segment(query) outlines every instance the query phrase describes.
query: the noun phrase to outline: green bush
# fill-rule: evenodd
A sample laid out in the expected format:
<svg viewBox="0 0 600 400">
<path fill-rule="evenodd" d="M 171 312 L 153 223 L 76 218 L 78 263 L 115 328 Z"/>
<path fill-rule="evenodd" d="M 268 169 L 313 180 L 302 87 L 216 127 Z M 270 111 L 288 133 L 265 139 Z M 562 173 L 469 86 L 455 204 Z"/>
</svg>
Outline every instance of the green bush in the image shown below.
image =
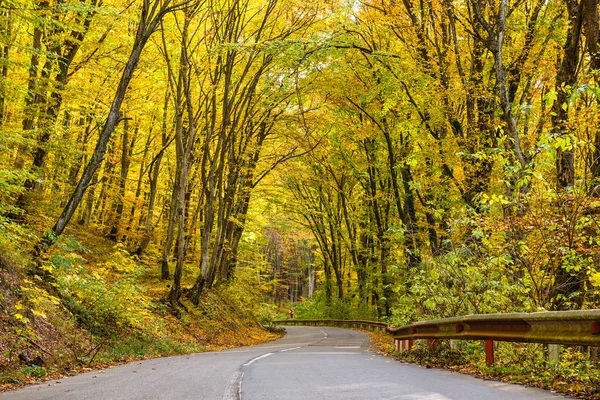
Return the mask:
<svg viewBox="0 0 600 400">
<path fill-rule="evenodd" d="M 109 281 L 97 272 L 91 272 L 83 266 L 83 258 L 74 251 L 82 251 L 81 245 L 73 241 L 68 241 L 61 246 L 61 251 L 54 255 L 45 269 L 55 277 L 57 289 L 61 296 L 63 302 L 74 315 L 80 325 L 95 335 L 102 337 L 113 337 L 117 331 L 126 328 L 150 329 L 158 336 L 164 326 L 151 314 L 155 306 L 146 296 L 142 295 L 137 279 L 143 267 L 139 266 L 135 267 L 133 261 L 125 256 L 122 248 L 117 247 L 111 258 L 110 264 L 105 266 L 110 271 L 118 270 L 120 274 Z"/>
<path fill-rule="evenodd" d="M 349 320 L 377 320 L 376 310 L 369 308 L 367 304 L 359 304 L 354 298 L 347 296 L 341 299 L 332 297 L 328 303 L 327 301 L 324 290 L 317 290 L 313 298 L 304 301 L 294 306 L 295 314 L 296 318 L 303 319 L 326 319 Z"/>
<path fill-rule="evenodd" d="M 42 367 L 35 365 L 31 365 L 33 366 L 26 366 L 24 370 L 27 376 L 40 378 L 46 376 L 46 369 Z"/>
<path fill-rule="evenodd" d="M 261 303 L 259 308 L 255 315 L 255 316 L 260 323 L 264 325 L 270 325 L 271 321 L 279 319 L 278 307 L 274 304 L 266 303 Z"/>
</svg>

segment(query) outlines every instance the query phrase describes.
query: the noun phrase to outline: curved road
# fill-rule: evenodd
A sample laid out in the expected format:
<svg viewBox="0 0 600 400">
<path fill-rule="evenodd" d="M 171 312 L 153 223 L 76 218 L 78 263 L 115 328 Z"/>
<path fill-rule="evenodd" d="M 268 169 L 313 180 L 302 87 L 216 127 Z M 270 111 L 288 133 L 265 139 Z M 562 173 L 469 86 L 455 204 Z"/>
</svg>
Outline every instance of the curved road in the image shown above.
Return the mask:
<svg viewBox="0 0 600 400">
<path fill-rule="evenodd" d="M 557 399 L 565 398 L 542 390 L 477 379 L 463 374 L 399 363 L 389 358 L 377 355 L 368 350 L 368 336 L 360 332 L 332 327 L 287 327 L 287 335 L 282 339 L 268 344 L 227 351 L 203 353 L 187 356 L 172 357 L 136 362 L 102 371 L 88 373 L 0 394 L 0 400 L 101 399 L 172 399 L 243 400 L 324 399 L 395 399 L 412 400 L 483 399 L 488 400 L 521 399 Z"/>
</svg>

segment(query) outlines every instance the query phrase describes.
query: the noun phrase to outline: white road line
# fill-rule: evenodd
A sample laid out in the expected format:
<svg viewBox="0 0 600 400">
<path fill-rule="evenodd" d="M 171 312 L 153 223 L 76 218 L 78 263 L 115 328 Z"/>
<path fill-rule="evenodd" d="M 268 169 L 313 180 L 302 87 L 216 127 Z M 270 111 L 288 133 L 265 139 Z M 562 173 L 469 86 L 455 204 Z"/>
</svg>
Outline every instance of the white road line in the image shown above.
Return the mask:
<svg viewBox="0 0 600 400">
<path fill-rule="evenodd" d="M 273 355 L 273 353 L 268 353 L 266 354 L 265 354 L 255 358 L 244 364 L 242 365 L 247 366 L 248 366 L 255 362 L 256 361 L 261 360 L 259 359 L 265 358 L 271 355 Z"/>
<path fill-rule="evenodd" d="M 239 379 L 238 392 L 238 400 L 241 400 L 242 396 L 242 385 L 244 374 L 244 372 L 242 372 Z"/>
<path fill-rule="evenodd" d="M 285 352 L 299 349 L 302 347 L 295 347 L 293 348 L 291 348 L 278 351 L 280 352 Z"/>
<path fill-rule="evenodd" d="M 234 376 L 224 397 L 223 400 L 240 400 L 242 397 L 242 389 L 244 373 L 243 371 L 238 371 Z M 248 366 L 255 362 L 259 360 L 267 357 L 275 353 L 267 353 L 250 360 L 242 366 Z M 233 392 L 232 394 L 236 381 L 237 383 L 237 392 L 234 397 Z"/>
<path fill-rule="evenodd" d="M 302 355 L 361 355 L 364 353 L 356 352 L 344 352 L 341 351 L 337 352 L 298 352 L 293 354 Z"/>
<path fill-rule="evenodd" d="M 241 388 L 243 373 L 240 369 L 233 374 L 233 375 L 228 385 L 227 386 L 223 396 L 223 400 L 241 400 Z"/>
</svg>

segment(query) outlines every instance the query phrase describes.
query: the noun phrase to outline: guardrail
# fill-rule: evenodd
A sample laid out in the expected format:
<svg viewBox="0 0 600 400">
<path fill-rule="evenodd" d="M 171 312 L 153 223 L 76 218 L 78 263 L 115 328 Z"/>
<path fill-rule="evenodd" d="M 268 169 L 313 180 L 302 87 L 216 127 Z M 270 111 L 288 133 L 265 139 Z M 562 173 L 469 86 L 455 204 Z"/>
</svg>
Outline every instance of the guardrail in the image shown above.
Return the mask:
<svg viewBox="0 0 600 400">
<path fill-rule="evenodd" d="M 558 345 L 575 345 L 600 346 L 600 310 L 583 310 L 581 311 L 565 311 L 503 314 L 481 314 L 427 321 L 423 321 L 400 327 L 388 326 L 384 323 L 368 321 L 318 320 L 290 320 L 274 321 L 274 323 L 296 325 L 315 325 L 338 326 L 384 330 L 394 338 L 394 343 L 398 351 L 413 349 L 413 340 L 422 339 L 428 339 L 431 347 L 435 346 L 435 340 L 443 339 L 458 340 L 485 340 L 486 360 L 488 365 L 494 364 L 494 341 L 500 341 L 549 344 L 549 359 L 558 359 Z"/>
<path fill-rule="evenodd" d="M 485 340 L 486 363 L 491 366 L 494 362 L 494 341 L 502 341 L 549 344 L 549 359 L 558 360 L 559 345 L 581 345 L 600 346 L 600 310 L 583 310 L 581 311 L 566 311 L 504 314 L 484 314 L 420 322 L 400 327 L 388 327 L 388 333 L 393 336 L 397 350 L 411 350 L 414 339 L 429 339 L 431 347 L 435 345 L 432 340 L 440 339 L 463 340 Z"/>
<path fill-rule="evenodd" d="M 287 325 L 297 325 L 320 326 L 332 326 L 341 327 L 358 328 L 372 330 L 387 331 L 388 326 L 385 322 L 380 322 L 357 320 L 333 320 L 331 319 L 315 320 L 291 319 L 289 320 L 283 320 L 273 321 L 274 324 Z"/>
</svg>

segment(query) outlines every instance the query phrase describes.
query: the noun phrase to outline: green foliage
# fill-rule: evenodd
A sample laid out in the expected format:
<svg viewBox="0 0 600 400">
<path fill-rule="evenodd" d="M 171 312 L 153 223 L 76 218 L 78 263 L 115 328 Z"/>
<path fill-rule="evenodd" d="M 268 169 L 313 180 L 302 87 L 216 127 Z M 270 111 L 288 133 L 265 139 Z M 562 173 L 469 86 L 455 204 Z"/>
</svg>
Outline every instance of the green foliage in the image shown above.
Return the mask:
<svg viewBox="0 0 600 400">
<path fill-rule="evenodd" d="M 417 362 L 421 364 L 438 366 L 442 365 L 447 367 L 454 366 L 459 366 L 467 364 L 472 358 L 479 359 L 482 352 L 477 343 L 465 341 L 455 342 L 451 345 L 449 341 L 436 341 L 432 348 L 427 340 L 419 340 L 414 342 L 413 350 L 396 353 L 404 359 Z"/>
<path fill-rule="evenodd" d="M 17 215 L 21 214 L 22 210 L 15 205 L 17 199 L 24 192 L 23 183 L 28 179 L 32 179 L 32 175 L 24 170 L 15 170 L 1 169 L 0 167 L 0 227 L 8 222 L 3 216 L 10 214 Z"/>
<path fill-rule="evenodd" d="M 333 298 L 328 302 L 325 295 L 325 291 L 320 288 L 314 295 L 312 299 L 305 300 L 294 306 L 295 317 L 299 319 L 328 319 L 351 320 L 377 320 L 376 311 L 365 304 L 358 304 L 356 299 L 346 295 L 343 299 Z"/>
<path fill-rule="evenodd" d="M 512 277 L 513 260 L 507 255 L 494 255 L 490 254 L 486 257 L 473 253 L 471 249 L 465 247 L 424 263 L 417 269 L 413 270 L 410 276 L 410 286 L 407 292 L 396 286 L 399 296 L 399 303 L 393 310 L 393 322 L 401 325 L 421 319 L 429 319 L 474 314 L 527 310 L 528 304 L 528 290 L 517 280 Z"/>
<path fill-rule="evenodd" d="M 128 337 L 127 340 L 117 340 L 111 343 L 111 346 L 97 356 L 96 360 L 100 362 L 106 362 L 128 360 L 134 357 L 152 357 L 199 352 L 207 350 L 204 346 L 193 343 L 182 343 L 167 337 L 158 339 L 151 337 L 137 337 Z"/>
<path fill-rule="evenodd" d="M 266 324 L 270 324 L 271 322 L 280 318 L 279 308 L 275 304 L 267 303 L 260 303 L 260 306 L 258 310 L 255 314 L 255 316 L 260 323 L 264 325 Z"/>
<path fill-rule="evenodd" d="M 34 365 L 30 366 L 25 367 L 25 372 L 27 376 L 39 378 L 46 376 L 47 372 L 45 368 L 40 366 Z"/>
<path fill-rule="evenodd" d="M 107 280 L 108 276 L 103 276 L 97 272 L 91 272 L 83 265 L 84 259 L 74 250 L 82 250 L 82 246 L 75 241 L 67 241 L 53 257 L 45 268 L 55 276 L 57 289 L 67 306 L 75 315 L 81 326 L 89 330 L 95 335 L 102 337 L 113 337 L 116 331 L 126 328 L 140 329 L 144 328 L 149 329 L 158 334 L 163 326 L 153 318 L 151 313 L 155 306 L 144 296 L 140 295 L 141 290 L 136 278 L 143 272 L 144 267 L 135 264 L 131 257 L 127 257 L 122 248 L 117 247 L 105 267 L 122 273 L 116 280 L 112 281 Z"/>
</svg>

